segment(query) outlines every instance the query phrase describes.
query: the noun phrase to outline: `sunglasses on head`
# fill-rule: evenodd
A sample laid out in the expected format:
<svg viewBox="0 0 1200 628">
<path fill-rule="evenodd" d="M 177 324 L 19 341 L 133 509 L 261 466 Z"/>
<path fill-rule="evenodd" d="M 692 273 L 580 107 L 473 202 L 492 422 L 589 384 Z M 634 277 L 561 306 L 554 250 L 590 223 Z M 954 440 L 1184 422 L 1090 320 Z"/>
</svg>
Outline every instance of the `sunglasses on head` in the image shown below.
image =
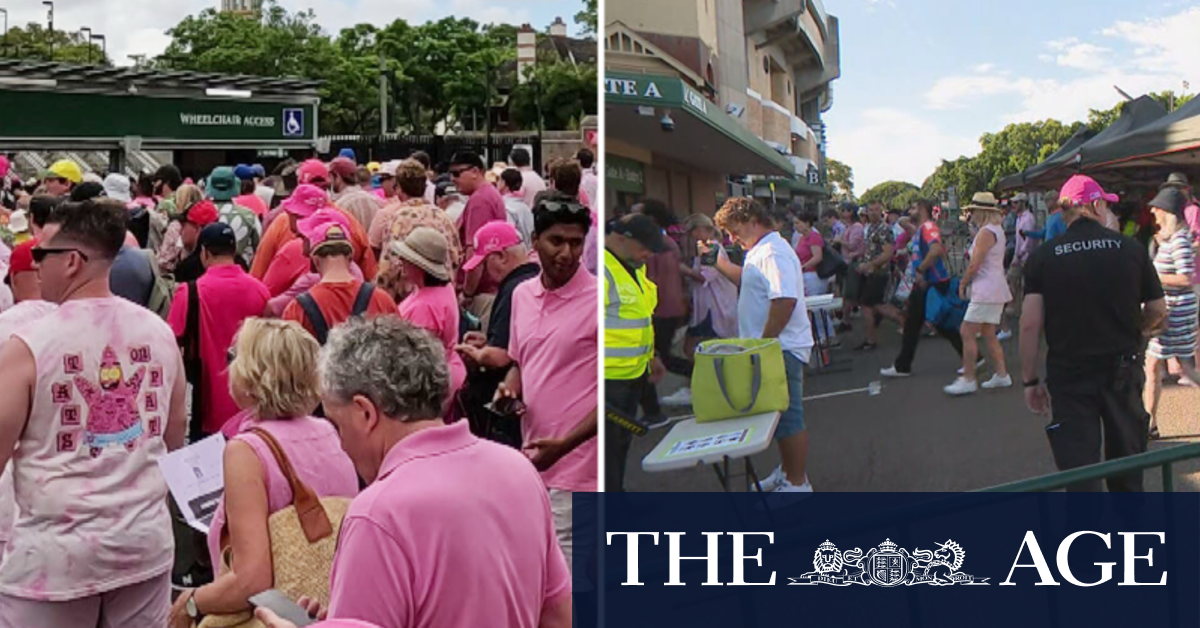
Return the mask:
<svg viewBox="0 0 1200 628">
<path fill-rule="evenodd" d="M 538 204 L 538 210 L 551 212 L 564 211 L 574 214 L 587 211 L 587 207 L 579 203 L 571 202 L 563 202 L 549 201 Z"/>
<path fill-rule="evenodd" d="M 89 260 L 85 252 L 77 248 L 71 247 L 53 248 L 55 247 L 35 247 L 31 249 L 32 261 L 40 264 L 48 256 L 54 254 L 60 254 L 73 252 L 79 254 L 85 263 Z"/>
</svg>

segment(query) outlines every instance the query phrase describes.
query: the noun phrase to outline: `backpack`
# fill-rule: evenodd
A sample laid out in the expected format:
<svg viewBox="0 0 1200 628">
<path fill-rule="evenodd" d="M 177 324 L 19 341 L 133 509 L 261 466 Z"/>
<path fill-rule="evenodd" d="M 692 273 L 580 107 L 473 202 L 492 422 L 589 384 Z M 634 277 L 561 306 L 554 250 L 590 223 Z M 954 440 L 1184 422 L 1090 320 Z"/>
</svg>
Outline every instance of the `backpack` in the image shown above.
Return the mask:
<svg viewBox="0 0 1200 628">
<path fill-rule="evenodd" d="M 177 283 L 163 274 L 160 269 L 156 257 L 151 251 L 142 249 L 142 253 L 147 257 L 152 270 L 153 282 L 146 308 L 155 313 L 161 318 L 166 320 L 169 314 Z"/>
<path fill-rule="evenodd" d="M 815 270 L 820 279 L 826 279 L 844 273 L 847 268 L 847 264 L 842 256 L 830 246 L 826 245 L 823 250 L 822 260 L 817 265 Z"/>
<path fill-rule="evenodd" d="M 314 335 L 321 347 L 326 344 L 330 327 L 310 293 L 306 291 L 296 298 L 307 320 L 314 331 Z M 369 307 L 375 288 L 371 282 L 364 282 L 360 287 L 353 306 L 351 317 L 364 315 Z"/>
</svg>

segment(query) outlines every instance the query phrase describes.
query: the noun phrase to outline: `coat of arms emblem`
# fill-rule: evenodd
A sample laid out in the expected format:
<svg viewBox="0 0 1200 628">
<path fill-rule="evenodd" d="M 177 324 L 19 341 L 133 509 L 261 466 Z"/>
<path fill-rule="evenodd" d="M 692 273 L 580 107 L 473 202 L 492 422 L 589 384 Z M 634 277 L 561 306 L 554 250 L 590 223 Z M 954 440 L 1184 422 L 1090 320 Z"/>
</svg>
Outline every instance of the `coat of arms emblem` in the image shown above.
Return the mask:
<svg viewBox="0 0 1200 628">
<path fill-rule="evenodd" d="M 903 585 L 928 584 L 939 586 L 959 584 L 987 585 L 986 578 L 976 578 L 959 571 L 965 557 L 965 550 L 952 540 L 937 544 L 934 550 L 915 549 L 912 553 L 888 539 L 864 554 L 860 548 L 841 552 L 828 539 L 818 547 L 814 555 L 814 570 L 797 578 L 790 578 L 791 584 L 847 586 L 854 584 L 890 587 Z"/>
</svg>

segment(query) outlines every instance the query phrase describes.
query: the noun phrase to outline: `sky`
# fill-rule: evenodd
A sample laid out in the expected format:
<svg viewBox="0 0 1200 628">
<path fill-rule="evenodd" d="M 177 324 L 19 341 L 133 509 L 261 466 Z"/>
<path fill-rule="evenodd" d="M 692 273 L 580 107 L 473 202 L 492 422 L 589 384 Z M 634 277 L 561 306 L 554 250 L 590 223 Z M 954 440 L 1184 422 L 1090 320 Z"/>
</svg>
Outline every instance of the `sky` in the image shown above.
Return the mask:
<svg viewBox="0 0 1200 628">
<path fill-rule="evenodd" d="M 901 180 L 920 185 L 943 160 L 978 154 L 981 134 L 998 131 L 1008 124 L 1053 118 L 1066 122 L 1086 119 L 1088 109 L 1110 108 L 1123 98 L 1112 88 L 1115 84 L 1135 98 L 1150 91 L 1173 90 L 1194 93 L 1200 89 L 1200 0 L 1007 0 L 825 0 L 826 10 L 840 19 L 841 77 L 833 83 L 833 108 L 825 114 L 828 155 L 853 167 L 856 195 L 885 180 Z"/>
<path fill-rule="evenodd" d="M 571 34 L 579 32 L 573 16 L 583 8 L 583 0 L 280 0 L 280 5 L 292 11 L 313 9 L 320 24 L 331 34 L 358 23 L 387 24 L 400 17 L 412 23 L 422 23 L 448 16 L 469 17 L 481 23 L 508 23 L 518 25 L 529 23 L 541 32 L 559 15 L 568 24 Z M 83 27 L 90 27 L 94 33 L 106 35 L 109 55 L 117 65 L 130 65 L 130 54 L 157 55 L 170 43 L 166 31 L 190 14 L 196 14 L 206 8 L 219 8 L 221 0 L 55 0 L 55 30 L 76 31 Z M 47 9 L 34 0 L 2 2 L 8 9 L 10 27 L 36 21 L 46 25 Z"/>
</svg>

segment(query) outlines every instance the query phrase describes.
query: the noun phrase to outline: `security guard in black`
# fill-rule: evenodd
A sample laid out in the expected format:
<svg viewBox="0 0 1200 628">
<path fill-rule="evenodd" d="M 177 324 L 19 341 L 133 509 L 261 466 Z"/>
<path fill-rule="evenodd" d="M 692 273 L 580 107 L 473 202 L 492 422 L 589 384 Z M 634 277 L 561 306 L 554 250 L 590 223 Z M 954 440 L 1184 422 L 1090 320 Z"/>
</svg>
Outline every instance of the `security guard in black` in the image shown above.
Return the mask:
<svg viewBox="0 0 1200 628">
<path fill-rule="evenodd" d="M 1042 245 L 1032 253 L 1025 268 L 1025 294 L 1042 298 L 1045 336 L 1048 346 L 1046 377 L 1053 419 L 1046 429 L 1058 469 L 1064 470 L 1101 462 L 1101 446 L 1106 460 L 1145 452 L 1149 416 L 1144 410 L 1141 395 L 1145 380 L 1141 361 L 1146 339 L 1143 304 L 1163 300 L 1163 291 L 1147 250 L 1134 240 L 1114 232 L 1087 216 L 1078 216 L 1063 235 Z M 1108 478 L 1109 491 L 1143 491 L 1141 472 Z M 1075 486 L 1068 490 L 1103 490 L 1099 480 Z M 1026 388 L 1040 385 L 1036 378 L 1025 382 Z M 1029 333 L 1023 316 L 1022 335 Z"/>
</svg>

